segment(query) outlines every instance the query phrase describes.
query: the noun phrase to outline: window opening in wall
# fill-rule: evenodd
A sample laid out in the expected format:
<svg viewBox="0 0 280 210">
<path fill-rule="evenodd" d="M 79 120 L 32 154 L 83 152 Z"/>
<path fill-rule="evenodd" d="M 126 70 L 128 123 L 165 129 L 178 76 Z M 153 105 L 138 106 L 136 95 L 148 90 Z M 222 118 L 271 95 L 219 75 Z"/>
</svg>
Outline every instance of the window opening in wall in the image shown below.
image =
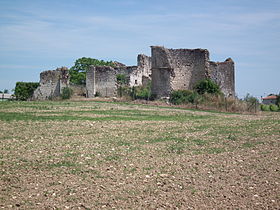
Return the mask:
<svg viewBox="0 0 280 210">
<path fill-rule="evenodd" d="M 138 83 L 136 79 L 135 82 L 136 86 Z"/>
</svg>

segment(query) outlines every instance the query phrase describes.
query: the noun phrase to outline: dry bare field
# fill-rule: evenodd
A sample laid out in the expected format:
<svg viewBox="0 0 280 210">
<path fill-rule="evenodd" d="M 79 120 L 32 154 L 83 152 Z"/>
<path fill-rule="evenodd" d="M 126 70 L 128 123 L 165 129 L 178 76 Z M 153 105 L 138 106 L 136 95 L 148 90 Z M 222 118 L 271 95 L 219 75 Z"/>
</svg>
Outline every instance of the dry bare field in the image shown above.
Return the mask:
<svg viewBox="0 0 280 210">
<path fill-rule="evenodd" d="M 148 209 L 280 209 L 280 164 L 279 160 L 280 150 L 280 113 L 260 113 L 256 115 L 247 115 L 197 111 L 178 108 L 118 103 L 85 101 L 81 102 L 0 102 L 0 144 L 0 208 L 7 209 Z"/>
</svg>

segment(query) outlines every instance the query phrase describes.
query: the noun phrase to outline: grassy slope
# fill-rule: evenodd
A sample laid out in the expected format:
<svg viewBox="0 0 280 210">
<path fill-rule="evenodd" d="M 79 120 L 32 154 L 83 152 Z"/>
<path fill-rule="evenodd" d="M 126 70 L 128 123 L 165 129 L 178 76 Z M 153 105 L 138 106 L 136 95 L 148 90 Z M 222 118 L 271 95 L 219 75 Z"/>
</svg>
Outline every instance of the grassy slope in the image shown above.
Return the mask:
<svg viewBox="0 0 280 210">
<path fill-rule="evenodd" d="M 125 103 L 85 102 L 0 102 L 1 145 L 0 164 L 1 181 L 0 206 L 4 207 L 41 208 L 66 208 L 70 207 L 95 208 L 105 207 L 144 208 L 177 208 L 236 207 L 276 207 L 279 203 L 279 184 L 279 160 L 274 158 L 279 156 L 280 122 L 279 112 L 259 115 L 236 115 L 140 105 L 134 105 Z"/>
</svg>

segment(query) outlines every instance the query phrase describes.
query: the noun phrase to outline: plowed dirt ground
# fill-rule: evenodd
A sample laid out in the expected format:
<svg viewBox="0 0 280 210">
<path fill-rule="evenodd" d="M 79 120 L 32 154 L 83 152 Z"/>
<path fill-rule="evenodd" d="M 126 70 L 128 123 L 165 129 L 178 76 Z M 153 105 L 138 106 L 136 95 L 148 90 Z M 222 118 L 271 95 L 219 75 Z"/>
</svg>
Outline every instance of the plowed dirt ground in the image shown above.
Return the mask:
<svg viewBox="0 0 280 210">
<path fill-rule="evenodd" d="M 83 101 L 77 102 L 0 102 L 0 142 L 0 208 L 7 209 L 148 209 L 280 209 L 280 146 L 280 113 L 260 113 L 255 115 L 235 114 L 189 110 L 181 108 L 152 106 L 123 103 Z"/>
</svg>

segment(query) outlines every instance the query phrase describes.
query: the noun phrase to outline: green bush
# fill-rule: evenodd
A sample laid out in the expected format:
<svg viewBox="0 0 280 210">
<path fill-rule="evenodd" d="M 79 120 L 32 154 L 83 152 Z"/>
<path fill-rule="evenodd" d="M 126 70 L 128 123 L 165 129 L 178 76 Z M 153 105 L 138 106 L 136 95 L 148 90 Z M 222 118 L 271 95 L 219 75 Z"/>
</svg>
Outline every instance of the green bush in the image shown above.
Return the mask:
<svg viewBox="0 0 280 210">
<path fill-rule="evenodd" d="M 136 86 L 130 87 L 127 85 L 120 85 L 118 88 L 118 96 L 121 97 L 125 97 L 130 98 L 133 100 L 139 99 L 144 100 L 154 100 L 155 98 L 155 97 L 151 92 L 151 82 L 148 82 L 148 84 L 144 86 Z M 125 78 L 121 78 L 119 79 L 123 79 Z"/>
<path fill-rule="evenodd" d="M 270 105 L 270 110 L 273 111 L 278 111 L 279 109 L 277 105 L 273 104 Z"/>
<path fill-rule="evenodd" d="M 219 94 L 221 93 L 220 88 L 216 83 L 209 79 L 205 79 L 199 82 L 195 85 L 194 90 L 198 91 L 196 92 L 198 93 L 202 95 L 202 94 L 206 93 L 215 94 Z"/>
<path fill-rule="evenodd" d="M 130 96 L 131 96 L 133 100 L 137 99 L 146 100 L 152 100 L 153 98 L 151 93 L 151 89 L 150 85 L 146 85 L 148 86 L 136 86 L 131 88 Z"/>
<path fill-rule="evenodd" d="M 73 94 L 73 90 L 72 89 L 68 87 L 64 87 L 62 90 L 61 97 L 63 99 L 70 99 Z"/>
<path fill-rule="evenodd" d="M 195 92 L 188 90 L 176 90 L 178 91 L 173 91 L 170 96 L 170 102 L 176 105 L 188 103 L 196 103 L 198 101 L 199 95 Z"/>
<path fill-rule="evenodd" d="M 276 105 L 278 105 L 280 109 L 280 92 L 279 95 L 277 95 Z"/>
<path fill-rule="evenodd" d="M 269 105 L 261 104 L 261 110 L 264 111 L 270 111 L 270 106 Z"/>
<path fill-rule="evenodd" d="M 101 93 L 97 91 L 94 96 L 97 97 L 101 97 Z"/>
<path fill-rule="evenodd" d="M 69 71 L 70 77 L 70 82 L 74 84 L 81 85 L 85 85 L 86 81 L 86 73 L 88 70 L 90 66 L 110 66 L 114 67 L 116 65 L 111 61 L 107 61 L 90 58 L 83 57 L 76 60 L 74 66 L 71 67 Z"/>
<path fill-rule="evenodd" d="M 39 85 L 39 83 L 35 82 L 18 82 L 16 83 L 15 92 L 15 96 L 17 100 L 22 100 L 24 101 L 30 99 L 32 97 L 33 93 L 35 90 Z"/>
<path fill-rule="evenodd" d="M 252 111 L 250 112 L 255 111 L 255 113 L 258 109 L 259 111 L 259 105 L 260 105 L 259 101 L 256 97 L 252 96 L 248 93 L 247 94 L 244 99 L 245 102 L 247 103 L 248 111 Z"/>
<path fill-rule="evenodd" d="M 131 88 L 129 86 L 125 85 L 120 85 L 117 90 L 117 93 L 118 97 L 123 97 L 130 98 L 131 94 Z"/>
<path fill-rule="evenodd" d="M 244 101 L 249 102 L 247 103 L 254 104 L 259 103 L 259 101 L 256 97 L 252 96 L 248 93 L 247 94 L 244 98 Z"/>
<path fill-rule="evenodd" d="M 117 83 L 120 85 L 127 85 L 128 81 L 127 76 L 124 74 L 118 74 L 116 75 Z"/>
</svg>

